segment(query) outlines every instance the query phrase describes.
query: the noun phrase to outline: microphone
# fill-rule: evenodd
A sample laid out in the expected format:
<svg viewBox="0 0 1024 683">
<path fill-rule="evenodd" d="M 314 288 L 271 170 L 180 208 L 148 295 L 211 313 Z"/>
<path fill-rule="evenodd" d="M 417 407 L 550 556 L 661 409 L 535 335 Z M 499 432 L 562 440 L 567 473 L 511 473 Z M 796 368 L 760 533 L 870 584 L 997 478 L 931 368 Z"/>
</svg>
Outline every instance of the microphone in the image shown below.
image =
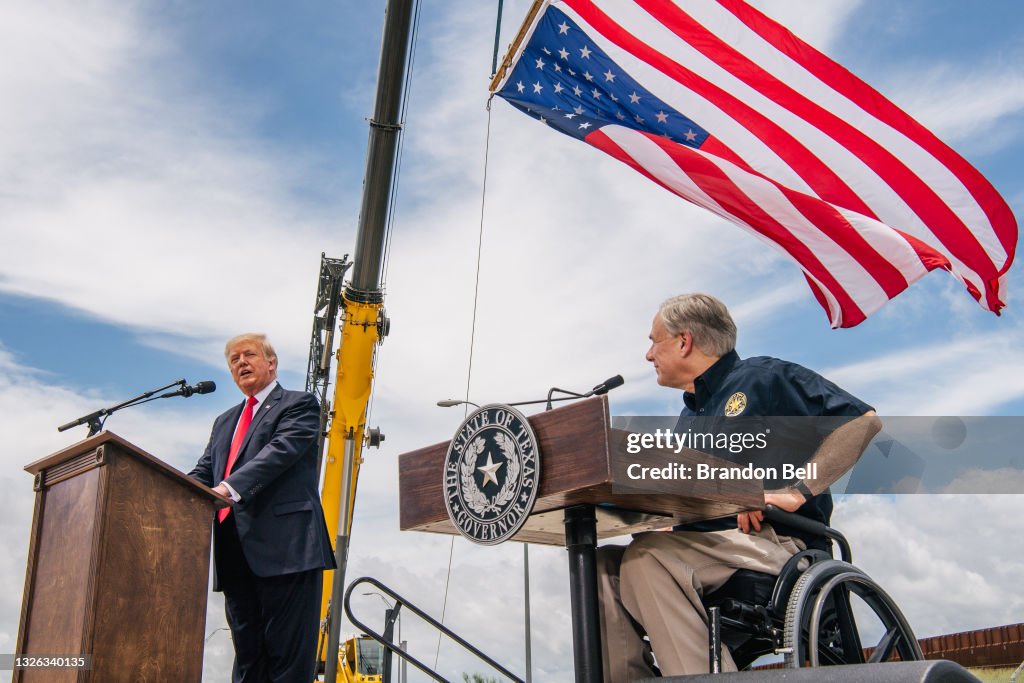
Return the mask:
<svg viewBox="0 0 1024 683">
<path fill-rule="evenodd" d="M 195 394 L 205 394 L 214 392 L 216 389 L 216 384 L 212 381 L 200 381 L 193 385 L 183 385 L 180 389 L 162 394 L 157 398 L 163 398 L 179 396 L 189 397 Z"/>
<path fill-rule="evenodd" d="M 624 378 L 620 375 L 616 375 L 595 386 L 586 396 L 602 395 L 607 393 L 611 390 L 623 385 L 624 383 Z"/>
</svg>

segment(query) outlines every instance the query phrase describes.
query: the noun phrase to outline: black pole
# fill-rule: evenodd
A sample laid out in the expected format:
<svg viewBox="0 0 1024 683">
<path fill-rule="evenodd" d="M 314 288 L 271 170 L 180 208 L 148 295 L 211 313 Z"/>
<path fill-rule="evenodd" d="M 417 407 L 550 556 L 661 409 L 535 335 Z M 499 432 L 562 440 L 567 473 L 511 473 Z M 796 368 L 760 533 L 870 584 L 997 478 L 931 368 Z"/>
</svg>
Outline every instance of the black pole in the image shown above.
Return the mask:
<svg viewBox="0 0 1024 683">
<path fill-rule="evenodd" d="M 497 68 L 499 46 L 503 5 L 503 0 L 498 0 L 497 15 L 495 33 L 491 75 L 492 77 L 496 74 Z"/>
<path fill-rule="evenodd" d="M 385 611 L 385 622 L 383 636 L 388 642 L 393 641 L 394 626 L 399 614 L 401 603 L 399 603 L 393 608 L 387 608 Z M 384 648 L 383 658 L 382 678 L 383 683 L 391 683 L 392 655 L 392 651 L 388 648 Z"/>
<path fill-rule="evenodd" d="M 389 0 L 386 13 L 377 83 L 377 93 L 374 114 L 371 120 L 362 203 L 362 210 L 359 221 L 352 279 L 346 290 L 349 299 L 369 303 L 379 303 L 384 300 L 380 287 L 380 277 L 394 169 L 401 126 L 399 119 L 414 2 L 410 0 Z"/>
<path fill-rule="evenodd" d="M 596 575 L 596 548 L 597 538 L 595 509 L 590 504 L 565 508 L 564 524 L 569 561 L 570 589 L 574 651 L 575 679 L 576 683 L 601 683 L 603 677 L 602 668 L 600 626 L 598 607 L 598 591 Z"/>
</svg>

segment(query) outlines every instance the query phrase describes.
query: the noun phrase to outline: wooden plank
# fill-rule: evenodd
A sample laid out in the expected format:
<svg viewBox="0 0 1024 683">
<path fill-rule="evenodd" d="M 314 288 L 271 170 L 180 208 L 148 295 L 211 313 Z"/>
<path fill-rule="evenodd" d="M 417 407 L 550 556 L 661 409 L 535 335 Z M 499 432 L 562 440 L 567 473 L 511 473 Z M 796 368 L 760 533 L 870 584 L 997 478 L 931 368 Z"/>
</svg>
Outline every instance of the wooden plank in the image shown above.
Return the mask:
<svg viewBox="0 0 1024 683">
<path fill-rule="evenodd" d="M 100 469 L 92 469 L 36 495 L 43 497 L 36 541 L 36 556 L 30 559 L 30 586 L 26 586 L 24 632 L 20 637 L 20 653 L 77 656 L 85 653 L 85 620 L 90 600 L 89 588 L 100 474 Z M 27 670 L 15 671 L 15 681 L 27 683 L 61 683 L 78 680 L 78 671 L 71 669 Z"/>
</svg>

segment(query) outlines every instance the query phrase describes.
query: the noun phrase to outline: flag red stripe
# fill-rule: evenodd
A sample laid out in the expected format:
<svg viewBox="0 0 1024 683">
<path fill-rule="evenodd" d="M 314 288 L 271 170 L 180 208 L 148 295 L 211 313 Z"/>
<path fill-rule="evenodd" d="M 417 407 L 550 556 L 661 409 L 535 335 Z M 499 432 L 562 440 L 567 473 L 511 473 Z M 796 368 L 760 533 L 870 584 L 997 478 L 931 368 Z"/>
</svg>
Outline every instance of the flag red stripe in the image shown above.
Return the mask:
<svg viewBox="0 0 1024 683">
<path fill-rule="evenodd" d="M 958 178 L 985 213 L 996 235 L 1008 256 L 1004 264 L 998 268 L 998 274 L 1005 273 L 1012 263 L 1018 236 L 1016 220 L 1006 202 L 982 174 L 930 131 L 862 80 L 793 34 L 789 30 L 741 0 L 717 0 L 721 5 L 762 38 L 795 61 L 830 87 L 840 93 L 877 118 L 883 121 L 915 142 L 941 162 Z"/>
<path fill-rule="evenodd" d="M 946 203 L 920 178 L 891 153 L 835 115 L 785 85 L 711 34 L 676 6 L 663 0 L 637 0 L 653 17 L 683 40 L 688 42 L 763 95 L 792 111 L 834 139 L 875 171 L 910 207 L 932 231 L 937 239 L 969 268 L 986 280 L 998 277 L 991 260 L 975 237 Z M 570 4 L 597 30 L 624 49 L 696 92 L 748 127 L 753 109 L 696 74 L 639 41 L 598 9 L 588 0 L 570 0 Z M 862 209 L 864 202 L 859 201 L 857 206 L 849 204 L 847 198 L 836 196 L 830 183 L 825 185 L 809 183 L 819 196 L 839 206 L 877 217 L 876 213 Z M 758 130 L 768 131 L 762 124 L 752 130 L 761 140 L 775 144 L 775 137 L 765 137 Z M 800 145 L 820 166 L 824 164 Z M 853 192 L 843 182 L 847 192 Z M 768 120 L 758 113 L 757 118 Z M 796 138 L 789 137 L 798 145 Z"/>
<path fill-rule="evenodd" d="M 596 130 L 584 139 L 659 185 L 743 227 L 797 261 L 834 326 L 852 327 L 932 269 L 947 269 L 986 307 L 997 313 L 1016 244 L 1016 222 L 1005 202 L 974 168 L 903 112 L 849 72 L 740 0 L 702 0 L 698 5 L 669 0 L 562 0 L 547 6 L 515 68 L 523 80 L 540 71 L 555 53 L 589 81 L 590 48 L 628 78 L 613 83 L 617 73 L 605 72 L 604 91 L 619 108 L 594 106 L 578 92 L 571 67 L 536 74 L 535 96 L 523 93 L 523 82 L 503 81 L 498 93 L 532 116 L 578 138 L 587 127 Z M 695 139 L 686 116 L 704 129 L 699 150 L 672 140 Z M 566 106 L 583 118 L 578 131 L 559 117 Z M 683 114 L 682 129 L 669 116 Z"/>
<path fill-rule="evenodd" d="M 780 247 L 826 288 L 839 303 L 842 313 L 841 327 L 853 326 L 864 320 L 865 314 L 837 280 L 813 252 L 772 216 L 765 212 L 760 205 L 745 194 L 714 164 L 691 148 L 674 144 L 660 137 L 638 132 L 646 137 L 668 154 L 696 184 L 730 214 Z M 599 129 L 585 138 L 588 143 L 632 167 L 649 179 L 675 194 L 680 194 L 648 171 L 644 165 L 635 159 Z"/>
<path fill-rule="evenodd" d="M 759 176 L 776 186 L 810 222 L 818 226 L 863 266 L 881 286 L 890 299 L 906 289 L 910 284 L 898 268 L 872 246 L 859 231 L 837 212 L 831 204 L 784 186 L 752 169 L 720 141 L 710 136 L 701 147 L 701 151 L 727 159 L 749 173 Z M 920 246 L 928 251 L 928 261 L 934 263 L 935 250 L 916 239 L 913 248 L 921 255 Z M 667 152 L 679 163 L 678 155 L 666 148 Z M 925 263 L 923 255 L 921 261 Z"/>
<path fill-rule="evenodd" d="M 907 203 L 929 228 L 938 240 L 985 280 L 999 277 L 991 258 L 965 223 L 931 187 L 892 153 L 849 123 L 779 80 L 760 66 L 710 32 L 674 4 L 665 0 L 637 0 L 652 16 L 702 53 L 764 96 L 804 119 L 836 140 L 877 172 Z M 835 198 L 821 195 L 826 200 L 841 206 L 846 206 Z"/>
<path fill-rule="evenodd" d="M 596 30 L 620 47 L 716 105 L 774 151 L 818 196 L 831 196 L 834 203 L 877 219 L 873 211 L 832 169 L 809 150 L 791 133 L 736 97 L 642 42 L 609 17 L 590 0 L 564 0 L 570 6 Z"/>
</svg>

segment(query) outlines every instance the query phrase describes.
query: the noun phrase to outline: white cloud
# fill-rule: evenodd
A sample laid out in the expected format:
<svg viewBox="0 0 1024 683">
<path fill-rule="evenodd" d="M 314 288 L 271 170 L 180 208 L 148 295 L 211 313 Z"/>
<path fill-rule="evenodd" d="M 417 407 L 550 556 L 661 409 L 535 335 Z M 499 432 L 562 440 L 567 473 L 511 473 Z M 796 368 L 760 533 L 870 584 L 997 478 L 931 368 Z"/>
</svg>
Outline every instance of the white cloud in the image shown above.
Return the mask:
<svg viewBox="0 0 1024 683">
<path fill-rule="evenodd" d="M 755 0 L 752 4 L 783 25 L 787 27 L 795 34 L 820 50 L 827 52 L 837 40 L 841 38 L 847 23 L 860 6 L 864 4 L 862 0 L 829 0 L 825 2 L 801 3 L 794 3 L 787 0 Z"/>
<path fill-rule="evenodd" d="M 1013 539 L 1019 535 L 1012 510 L 1019 506 L 1019 495 L 902 495 L 898 496 L 849 496 L 838 502 L 833 522 L 851 541 L 855 562 L 891 594 L 908 618 L 917 635 L 921 637 L 1017 622 L 1024 603 L 1017 584 L 1024 562 Z M 962 533 L 964 520 L 985 520 L 971 526 L 969 533 Z"/>
<path fill-rule="evenodd" d="M 267 329 L 286 348 L 299 348 L 308 330 L 318 254 L 338 230 L 319 208 L 304 205 L 289 194 L 313 161 L 286 155 L 246 133 L 258 115 L 248 102 L 219 101 L 189 91 L 189 75 L 178 45 L 169 44 L 143 17 L 114 3 L 104 6 L 67 3 L 63 6 L 4 7 L 4 67 L 0 72 L 0 92 L 4 92 L 3 135 L 0 139 L 0 177 L 5 181 L 0 224 L 6 255 L 0 267 L 0 290 L 30 296 L 45 297 L 130 328 L 171 335 L 188 330 L 189 343 L 178 345 L 178 351 L 205 353 L 204 341 L 223 338 L 225 329 Z"/>
<path fill-rule="evenodd" d="M 1020 332 L 1018 328 L 1006 331 L 974 335 L 968 338 L 943 344 L 906 348 L 863 361 L 829 369 L 823 373 L 838 384 L 857 394 L 868 396 L 882 415 L 986 415 L 1024 396 L 1024 353 L 1019 346 Z"/>
<path fill-rule="evenodd" d="M 1018 139 L 1021 132 L 1020 118 L 1024 110 L 1024 78 L 1018 66 L 1019 59 L 1008 65 L 993 64 L 980 67 L 975 64 L 952 63 L 909 66 L 891 78 L 885 89 L 898 95 L 899 104 L 947 143 L 978 152 L 989 152 L 1003 148 L 1012 139 Z M 978 130 L 990 131 L 985 136 L 978 136 Z"/>
</svg>

